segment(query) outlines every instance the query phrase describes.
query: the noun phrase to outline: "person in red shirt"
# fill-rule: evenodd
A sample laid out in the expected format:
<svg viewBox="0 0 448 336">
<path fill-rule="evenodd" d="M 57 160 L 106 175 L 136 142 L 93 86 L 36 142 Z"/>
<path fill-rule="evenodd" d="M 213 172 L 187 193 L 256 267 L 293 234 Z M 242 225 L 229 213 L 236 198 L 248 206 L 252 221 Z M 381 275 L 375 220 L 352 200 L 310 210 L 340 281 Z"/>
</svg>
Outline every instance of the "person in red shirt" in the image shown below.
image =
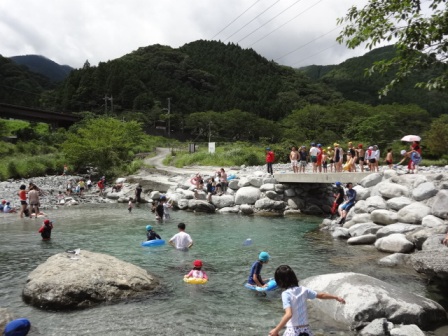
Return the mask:
<svg viewBox="0 0 448 336">
<path fill-rule="evenodd" d="M 53 222 L 48 219 L 45 219 L 43 224 L 39 230 L 38 232 L 41 233 L 42 240 L 50 240 L 51 238 L 51 232 L 53 228 Z"/>
<path fill-rule="evenodd" d="M 100 196 L 102 196 L 105 188 L 104 180 L 102 179 L 100 179 L 97 184 L 100 192 L 99 193 Z"/>
<path fill-rule="evenodd" d="M 19 214 L 20 218 L 24 218 L 24 214 L 27 208 L 27 196 L 26 185 L 22 184 L 18 193 L 19 198 L 21 205 L 20 211 Z"/>
<path fill-rule="evenodd" d="M 272 166 L 275 160 L 275 155 L 273 151 L 268 147 L 266 149 L 266 156 L 267 170 L 268 174 L 273 175 L 273 168 Z"/>
</svg>

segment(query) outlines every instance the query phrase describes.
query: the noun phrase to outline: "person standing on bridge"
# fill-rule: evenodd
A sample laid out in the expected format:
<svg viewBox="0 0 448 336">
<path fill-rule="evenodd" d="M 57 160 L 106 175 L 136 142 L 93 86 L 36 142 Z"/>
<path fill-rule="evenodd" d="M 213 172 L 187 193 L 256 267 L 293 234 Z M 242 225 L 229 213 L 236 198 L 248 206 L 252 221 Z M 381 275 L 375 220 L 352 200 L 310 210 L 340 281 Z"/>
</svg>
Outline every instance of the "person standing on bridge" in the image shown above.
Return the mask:
<svg viewBox="0 0 448 336">
<path fill-rule="evenodd" d="M 267 170 L 268 174 L 273 175 L 273 164 L 275 160 L 275 153 L 270 149 L 272 148 L 268 147 L 266 149 L 266 156 Z"/>
</svg>

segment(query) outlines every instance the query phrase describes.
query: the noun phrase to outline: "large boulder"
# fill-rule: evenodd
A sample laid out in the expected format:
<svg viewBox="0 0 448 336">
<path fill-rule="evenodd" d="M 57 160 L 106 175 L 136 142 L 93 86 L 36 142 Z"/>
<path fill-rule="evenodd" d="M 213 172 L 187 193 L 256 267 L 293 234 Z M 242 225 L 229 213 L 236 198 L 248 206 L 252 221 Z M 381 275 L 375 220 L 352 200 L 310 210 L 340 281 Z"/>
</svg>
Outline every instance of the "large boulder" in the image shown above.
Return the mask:
<svg viewBox="0 0 448 336">
<path fill-rule="evenodd" d="M 430 214 L 431 210 L 429 207 L 424 204 L 416 202 L 409 205 L 405 207 L 398 211 L 398 220 L 401 222 L 415 224 L 421 224 L 423 218 L 428 215 Z"/>
<path fill-rule="evenodd" d="M 425 251 L 432 250 L 430 251 L 439 250 L 446 250 L 448 247 L 442 243 L 443 239 L 445 238 L 445 234 L 437 234 L 427 237 L 427 238 L 422 245 L 422 250 Z"/>
<path fill-rule="evenodd" d="M 354 208 L 353 206 L 353 211 L 357 214 L 362 214 L 370 212 L 368 211 L 367 202 L 364 200 L 360 200 L 356 202 Z"/>
<path fill-rule="evenodd" d="M 391 224 L 381 228 L 381 229 L 377 231 L 376 236 L 377 234 L 377 238 L 381 238 L 395 233 L 400 233 L 404 234 L 421 229 L 420 225 L 409 224 L 405 223 L 394 223 L 396 224 Z"/>
<path fill-rule="evenodd" d="M 413 243 L 417 248 L 418 249 L 422 249 L 424 244 L 429 239 L 427 238 L 431 238 L 435 235 L 446 234 L 444 233 L 448 230 L 447 229 L 445 225 L 441 226 L 438 226 L 434 228 L 428 228 L 419 226 L 421 230 L 418 230 L 412 231 L 407 234 L 406 233 L 406 238 Z M 441 238 L 439 242 L 441 246 L 441 243 L 442 239 Z"/>
<path fill-rule="evenodd" d="M 367 210 L 369 213 L 375 210 L 380 209 L 385 209 L 387 208 L 386 203 L 382 197 L 380 196 L 372 196 L 368 198 L 367 197 L 366 202 Z"/>
<path fill-rule="evenodd" d="M 219 209 L 226 207 L 232 207 L 234 204 L 234 197 L 230 195 L 224 195 L 220 196 L 214 195 L 211 198 L 211 202 Z"/>
<path fill-rule="evenodd" d="M 189 209 L 194 211 L 197 212 L 214 213 L 216 210 L 215 206 L 212 204 L 206 201 L 202 200 L 189 200 L 188 203 L 188 207 Z"/>
<path fill-rule="evenodd" d="M 389 199 L 397 197 L 406 196 L 408 196 L 409 192 L 409 189 L 405 186 L 393 183 L 385 183 L 379 191 L 380 195 L 385 198 Z"/>
<path fill-rule="evenodd" d="M 228 188 L 234 190 L 240 189 L 239 188 L 239 179 L 232 179 L 234 180 L 230 180 L 228 184 Z"/>
<path fill-rule="evenodd" d="M 411 256 L 410 254 L 400 253 L 394 253 L 383 258 L 378 261 L 378 264 L 385 266 L 391 267 L 398 266 L 407 265 L 409 261 Z"/>
<path fill-rule="evenodd" d="M 441 219 L 440 218 L 433 215 L 426 215 L 422 220 L 422 226 L 430 228 L 433 228 L 438 226 L 445 225 L 445 222 Z M 448 206 L 448 203 L 445 205 Z"/>
<path fill-rule="evenodd" d="M 260 186 L 260 191 L 264 192 L 269 191 L 275 191 L 275 184 L 271 183 L 266 183 L 268 184 L 264 184 Z"/>
<path fill-rule="evenodd" d="M 254 187 L 256 187 L 258 188 L 262 186 L 263 182 L 263 181 L 261 177 L 251 176 L 249 177 L 248 178 L 249 184 Z"/>
<path fill-rule="evenodd" d="M 77 254 L 59 253 L 49 258 L 30 273 L 22 293 L 23 300 L 27 303 L 40 308 L 53 310 L 83 308 L 91 307 L 102 302 L 113 302 L 145 294 L 155 289 L 160 282 L 145 270 L 141 268 L 108 255 L 90 252 L 85 250 L 77 250 Z"/>
<path fill-rule="evenodd" d="M 367 234 L 355 237 L 352 237 L 347 240 L 347 244 L 352 245 L 368 245 L 373 244 L 376 240 L 376 235 L 371 233 Z"/>
<path fill-rule="evenodd" d="M 369 188 L 376 185 L 377 184 L 382 181 L 382 174 L 378 173 L 372 173 L 361 180 L 360 185 L 365 188 Z"/>
<path fill-rule="evenodd" d="M 418 251 L 411 256 L 411 262 L 414 269 L 419 273 L 423 273 L 431 277 L 436 277 L 444 280 L 448 280 L 448 248 L 440 250 L 426 250 Z"/>
<path fill-rule="evenodd" d="M 396 223 L 398 219 L 397 213 L 387 210 L 382 209 L 378 209 L 371 212 L 370 216 L 372 221 L 377 224 L 386 225 Z"/>
<path fill-rule="evenodd" d="M 410 325 L 399 325 L 390 330 L 390 335 L 393 336 L 425 336 L 425 334 L 417 325 L 413 324 L 408 324 Z"/>
<path fill-rule="evenodd" d="M 388 200 L 387 200 L 386 204 L 388 209 L 398 211 L 404 207 L 411 204 L 413 201 L 407 197 L 401 196 L 399 197 L 392 198 Z"/>
<path fill-rule="evenodd" d="M 305 201 L 302 199 L 298 197 L 292 197 L 290 198 L 286 198 L 286 202 L 288 207 L 295 210 L 298 209 L 304 209 L 305 207 Z"/>
<path fill-rule="evenodd" d="M 250 183 L 249 178 L 245 177 L 241 177 L 238 181 L 238 188 L 240 188 L 250 186 Z"/>
<path fill-rule="evenodd" d="M 358 201 L 368 199 L 366 198 L 370 197 L 370 189 L 364 187 L 360 185 L 357 185 L 352 188 L 357 192 L 356 200 Z"/>
<path fill-rule="evenodd" d="M 258 200 L 255 202 L 255 207 L 256 209 L 267 210 L 282 210 L 286 207 L 286 203 L 282 201 L 275 201 L 271 199 L 267 198 L 263 198 Z"/>
<path fill-rule="evenodd" d="M 252 215 L 254 212 L 254 207 L 248 204 L 242 204 L 240 207 L 240 212 L 244 215 Z"/>
<path fill-rule="evenodd" d="M 432 205 L 432 214 L 436 216 L 444 219 L 448 219 L 448 190 L 440 190 L 435 197 L 434 202 Z"/>
<path fill-rule="evenodd" d="M 405 253 L 412 252 L 415 248 L 414 244 L 406 239 L 405 235 L 398 233 L 396 233 L 377 239 L 375 243 L 375 246 L 379 251 L 393 253 Z"/>
<path fill-rule="evenodd" d="M 361 236 L 368 234 L 376 234 L 377 231 L 383 227 L 372 222 L 369 223 L 362 223 L 356 224 L 352 226 L 349 228 L 349 232 L 352 237 Z"/>
<path fill-rule="evenodd" d="M 301 281 L 301 285 L 317 291 L 330 293 L 345 298 L 346 304 L 342 305 L 335 301 L 321 300 L 310 300 L 309 304 L 336 320 L 349 326 L 353 329 L 357 329 L 366 325 L 377 318 L 385 318 L 394 324 L 415 324 L 424 329 L 429 328 L 438 323 L 446 321 L 446 313 L 442 306 L 431 300 L 414 294 L 404 288 L 390 284 L 366 275 L 354 273 L 337 273 L 314 276 Z"/>
<path fill-rule="evenodd" d="M 379 318 L 374 320 L 365 327 L 359 332 L 359 336 L 377 336 L 386 335 L 392 330 L 394 326 L 393 323 L 387 321 L 387 319 L 383 318 Z"/>
<path fill-rule="evenodd" d="M 255 203 L 259 198 L 261 193 L 260 189 L 253 187 L 242 187 L 236 192 L 235 197 L 235 204 L 239 205 L 242 204 L 255 204 Z"/>
<path fill-rule="evenodd" d="M 438 191 L 435 186 L 433 182 L 426 182 L 419 184 L 412 192 L 412 197 L 417 201 L 422 201 L 427 199 L 436 195 Z"/>
</svg>

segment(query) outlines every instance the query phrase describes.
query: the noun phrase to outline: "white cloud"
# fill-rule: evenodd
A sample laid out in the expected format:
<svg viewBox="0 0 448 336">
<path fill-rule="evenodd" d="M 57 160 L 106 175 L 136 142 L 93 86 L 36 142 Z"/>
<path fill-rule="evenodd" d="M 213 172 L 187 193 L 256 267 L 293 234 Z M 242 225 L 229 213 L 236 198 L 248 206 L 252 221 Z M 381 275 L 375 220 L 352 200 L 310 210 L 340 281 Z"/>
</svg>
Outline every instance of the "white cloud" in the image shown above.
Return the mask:
<svg viewBox="0 0 448 336">
<path fill-rule="evenodd" d="M 363 49 L 353 51 L 334 43 L 340 29 L 333 30 L 336 26 L 336 18 L 343 16 L 353 4 L 362 5 L 367 0 L 283 0 L 276 2 L 272 0 L 157 0 L 47 0 L 43 1 L 23 0 L 1 0 L 0 5 L 0 54 L 6 57 L 27 54 L 40 54 L 59 63 L 79 67 L 88 59 L 92 65 L 120 57 L 140 47 L 156 44 L 168 45 L 174 48 L 199 39 L 210 39 L 239 15 L 254 4 L 256 4 L 214 39 L 236 43 L 245 48 L 252 48 L 265 57 L 286 65 L 301 66 L 312 64 L 332 64 L 339 63 L 347 58 L 366 53 Z M 224 40 L 232 35 L 229 40 Z"/>
</svg>

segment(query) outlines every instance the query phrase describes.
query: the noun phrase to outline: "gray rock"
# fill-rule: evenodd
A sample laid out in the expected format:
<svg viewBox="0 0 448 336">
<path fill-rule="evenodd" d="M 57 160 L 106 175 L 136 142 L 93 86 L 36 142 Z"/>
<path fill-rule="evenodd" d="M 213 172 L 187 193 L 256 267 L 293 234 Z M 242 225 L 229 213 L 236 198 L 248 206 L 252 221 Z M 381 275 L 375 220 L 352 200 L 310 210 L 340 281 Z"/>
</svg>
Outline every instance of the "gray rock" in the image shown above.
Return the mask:
<svg viewBox="0 0 448 336">
<path fill-rule="evenodd" d="M 393 210 L 398 211 L 404 207 L 411 204 L 414 201 L 406 197 L 402 196 L 400 197 L 392 198 L 388 200 L 387 200 L 386 204 L 388 209 L 392 209 Z"/>
<path fill-rule="evenodd" d="M 254 213 L 254 209 L 253 206 L 252 206 L 248 204 L 242 204 L 240 207 L 240 212 L 245 215 L 252 215 Z"/>
<path fill-rule="evenodd" d="M 305 201 L 302 199 L 298 197 L 294 197 L 290 198 L 287 198 L 286 201 L 288 207 L 294 210 L 296 209 L 300 209 L 300 210 L 305 208 Z"/>
<path fill-rule="evenodd" d="M 385 198 L 389 199 L 402 196 L 408 196 L 409 192 L 409 189 L 405 186 L 393 183 L 385 183 L 379 191 L 380 195 Z"/>
<path fill-rule="evenodd" d="M 437 226 L 439 227 L 431 228 L 425 228 L 421 227 L 421 229 L 413 232 L 408 233 L 406 236 L 407 239 L 413 243 L 417 248 L 418 249 L 422 249 L 424 244 L 428 238 L 429 238 L 434 235 L 443 234 L 446 232 L 446 226 Z"/>
<path fill-rule="evenodd" d="M 290 197 L 294 197 L 296 194 L 293 188 L 286 188 L 284 192 L 285 196 Z"/>
<path fill-rule="evenodd" d="M 377 224 L 386 225 L 396 223 L 398 219 L 397 213 L 387 210 L 382 209 L 378 209 L 371 212 L 370 215 L 372 221 Z"/>
<path fill-rule="evenodd" d="M 264 185 L 260 186 L 260 191 L 264 192 L 269 191 L 275 191 L 275 184 L 271 183 L 266 183 L 268 184 L 262 184 Z"/>
<path fill-rule="evenodd" d="M 264 194 L 266 197 L 272 200 L 279 200 L 283 197 L 281 196 L 279 196 L 275 191 L 266 191 Z"/>
<path fill-rule="evenodd" d="M 435 186 L 433 182 L 426 182 L 419 184 L 412 192 L 412 197 L 417 201 L 422 201 L 427 199 L 436 195 L 438 191 Z"/>
<path fill-rule="evenodd" d="M 239 188 L 239 179 L 234 179 L 230 181 L 229 180 L 228 187 L 228 188 L 234 190 L 238 190 Z"/>
<path fill-rule="evenodd" d="M 380 336 L 387 335 L 387 331 L 388 333 L 393 327 L 393 323 L 387 321 L 387 319 L 383 318 L 380 318 L 376 319 L 371 322 L 359 332 L 359 336 Z"/>
<path fill-rule="evenodd" d="M 358 214 L 354 214 L 350 219 L 350 220 L 344 223 L 343 227 L 348 228 L 349 228 L 356 224 L 360 223 L 364 223 L 371 222 L 370 215 L 369 213 L 362 213 Z"/>
<path fill-rule="evenodd" d="M 230 213 L 235 214 L 239 213 L 240 209 L 240 207 L 238 206 L 235 206 L 231 207 L 224 207 L 219 209 L 218 212 L 222 214 L 225 214 Z"/>
<path fill-rule="evenodd" d="M 393 169 L 387 169 L 383 171 L 384 177 L 386 179 L 390 179 L 390 178 L 398 176 L 397 171 Z"/>
<path fill-rule="evenodd" d="M 399 233 L 404 234 L 421 229 L 420 225 L 409 224 L 405 223 L 394 223 L 396 224 L 391 224 L 381 228 L 381 229 L 377 231 L 376 236 L 377 234 L 377 238 L 381 238 L 395 233 Z"/>
<path fill-rule="evenodd" d="M 261 193 L 260 189 L 252 187 L 243 187 L 239 189 L 238 190 L 235 195 L 235 204 L 254 204 L 258 200 Z"/>
<path fill-rule="evenodd" d="M 418 251 L 411 256 L 411 262 L 413 267 L 417 272 L 426 274 L 430 277 L 434 277 L 439 278 L 445 281 L 448 280 L 448 248 L 440 250 L 436 250 L 436 254 L 434 250 Z"/>
<path fill-rule="evenodd" d="M 405 253 L 412 252 L 415 247 L 411 242 L 406 239 L 405 235 L 398 233 L 396 233 L 377 239 L 375 243 L 375 247 L 380 251 L 384 252 L 397 253 Z"/>
<path fill-rule="evenodd" d="M 285 190 L 285 186 L 282 184 L 275 184 L 274 187 L 274 191 L 280 194 L 283 194 Z"/>
<path fill-rule="evenodd" d="M 28 275 L 27 281 L 22 293 L 23 300 L 27 303 L 40 308 L 56 310 L 64 309 L 87 308 L 102 302 L 112 302 L 138 296 L 154 290 L 160 282 L 145 270 L 141 268 L 108 255 L 81 250 L 79 255 L 64 253 L 56 254 L 40 265 Z"/>
<path fill-rule="evenodd" d="M 283 213 L 283 214 L 285 217 L 300 216 L 302 215 L 302 212 L 299 210 L 293 210 L 289 209 L 291 210 L 285 210 Z"/>
<path fill-rule="evenodd" d="M 321 300 L 312 300 L 308 303 L 325 314 L 354 329 L 362 327 L 378 318 L 385 318 L 396 325 L 402 323 L 407 324 L 414 323 L 423 328 L 429 328 L 438 323 L 446 320 L 446 313 L 442 306 L 432 300 L 416 295 L 401 287 L 395 286 L 366 275 L 354 273 L 336 273 L 315 276 L 302 280 L 301 285 L 317 291 L 330 293 L 344 298 L 348 304 L 342 305 L 335 301 Z"/>
<path fill-rule="evenodd" d="M 340 227 L 336 227 L 336 228 L 332 233 L 332 237 L 336 239 L 348 239 L 350 236 L 349 230 L 345 228 Z"/>
<path fill-rule="evenodd" d="M 255 207 L 256 209 L 267 210 L 282 210 L 286 207 L 286 203 L 282 201 L 275 201 L 268 198 L 264 198 L 257 200 L 255 203 Z"/>
<path fill-rule="evenodd" d="M 364 187 L 360 185 L 357 185 L 353 187 L 354 191 L 355 189 L 357 193 L 356 200 L 358 201 L 362 200 L 366 200 L 369 196 L 370 198 L 370 189 Z"/>
<path fill-rule="evenodd" d="M 214 205 L 206 201 L 202 200 L 189 200 L 188 203 L 188 207 L 189 209 L 194 211 L 197 212 L 214 213 L 216 209 Z"/>
<path fill-rule="evenodd" d="M 355 213 L 358 214 L 368 213 L 369 212 L 368 210 L 367 203 L 365 200 L 361 200 L 356 202 L 353 208 Z"/>
<path fill-rule="evenodd" d="M 241 177 L 238 182 L 238 188 L 241 188 L 250 186 L 250 182 L 248 178 L 246 177 Z"/>
<path fill-rule="evenodd" d="M 385 209 L 387 208 L 386 203 L 382 197 L 380 196 L 372 196 L 367 199 L 366 200 L 367 211 L 370 213 L 371 212 L 378 209 Z"/>
<path fill-rule="evenodd" d="M 275 178 L 271 177 L 265 177 L 265 179 L 264 177 L 262 181 L 263 183 L 264 184 L 277 184 L 277 180 Z"/>
<path fill-rule="evenodd" d="M 152 191 L 149 196 L 150 199 L 155 200 L 159 200 L 161 195 L 159 191 Z"/>
<path fill-rule="evenodd" d="M 360 185 L 364 187 L 364 188 L 368 188 L 373 186 L 381 182 L 382 178 L 382 174 L 378 173 L 372 173 L 361 180 Z"/>
<path fill-rule="evenodd" d="M 249 183 L 251 186 L 259 188 L 263 183 L 263 182 L 262 178 L 258 177 L 250 176 L 248 179 Z"/>
<path fill-rule="evenodd" d="M 410 260 L 411 255 L 403 253 L 394 253 L 379 260 L 378 263 L 381 265 L 390 267 L 401 266 L 408 264 Z"/>
<path fill-rule="evenodd" d="M 444 219 L 448 219 L 448 190 L 440 190 L 435 197 L 435 199 L 431 210 L 433 215 Z"/>
<path fill-rule="evenodd" d="M 415 224 L 420 224 L 425 216 L 429 215 L 431 211 L 431 209 L 427 206 L 421 203 L 416 202 L 404 207 L 400 210 L 398 212 L 398 220 L 401 222 Z"/>
<path fill-rule="evenodd" d="M 349 228 L 349 232 L 352 237 L 362 236 L 368 234 L 376 234 L 377 231 L 383 227 L 372 222 L 369 223 L 362 223 L 356 224 L 352 226 Z"/>
<path fill-rule="evenodd" d="M 219 209 L 221 209 L 227 207 L 233 207 L 235 203 L 234 201 L 234 197 L 230 195 L 224 195 L 220 196 L 214 195 L 211 198 L 211 202 Z"/>
<path fill-rule="evenodd" d="M 403 325 L 397 326 L 390 330 L 390 335 L 393 336 L 425 336 L 425 334 L 423 331 L 422 332 L 418 326 L 414 324 L 409 324 L 411 325 Z"/>
<path fill-rule="evenodd" d="M 429 236 L 427 238 L 422 245 L 421 249 L 424 251 L 446 250 L 448 249 L 448 247 L 442 243 L 443 240 L 445 236 L 444 232 L 443 234 L 437 234 Z"/>
<path fill-rule="evenodd" d="M 422 226 L 426 227 L 431 228 L 443 225 L 445 225 L 445 222 L 441 219 L 435 216 L 431 215 L 426 215 L 422 220 Z M 448 207 L 448 204 L 447 205 Z"/>
<path fill-rule="evenodd" d="M 177 203 L 177 208 L 181 209 L 179 210 L 184 210 L 188 209 L 188 203 L 189 203 L 188 199 L 180 199 Z"/>
<path fill-rule="evenodd" d="M 347 244 L 352 245 L 368 245 L 373 244 L 376 240 L 376 235 L 371 233 L 363 235 L 360 236 L 352 237 L 347 240 Z"/>
</svg>

